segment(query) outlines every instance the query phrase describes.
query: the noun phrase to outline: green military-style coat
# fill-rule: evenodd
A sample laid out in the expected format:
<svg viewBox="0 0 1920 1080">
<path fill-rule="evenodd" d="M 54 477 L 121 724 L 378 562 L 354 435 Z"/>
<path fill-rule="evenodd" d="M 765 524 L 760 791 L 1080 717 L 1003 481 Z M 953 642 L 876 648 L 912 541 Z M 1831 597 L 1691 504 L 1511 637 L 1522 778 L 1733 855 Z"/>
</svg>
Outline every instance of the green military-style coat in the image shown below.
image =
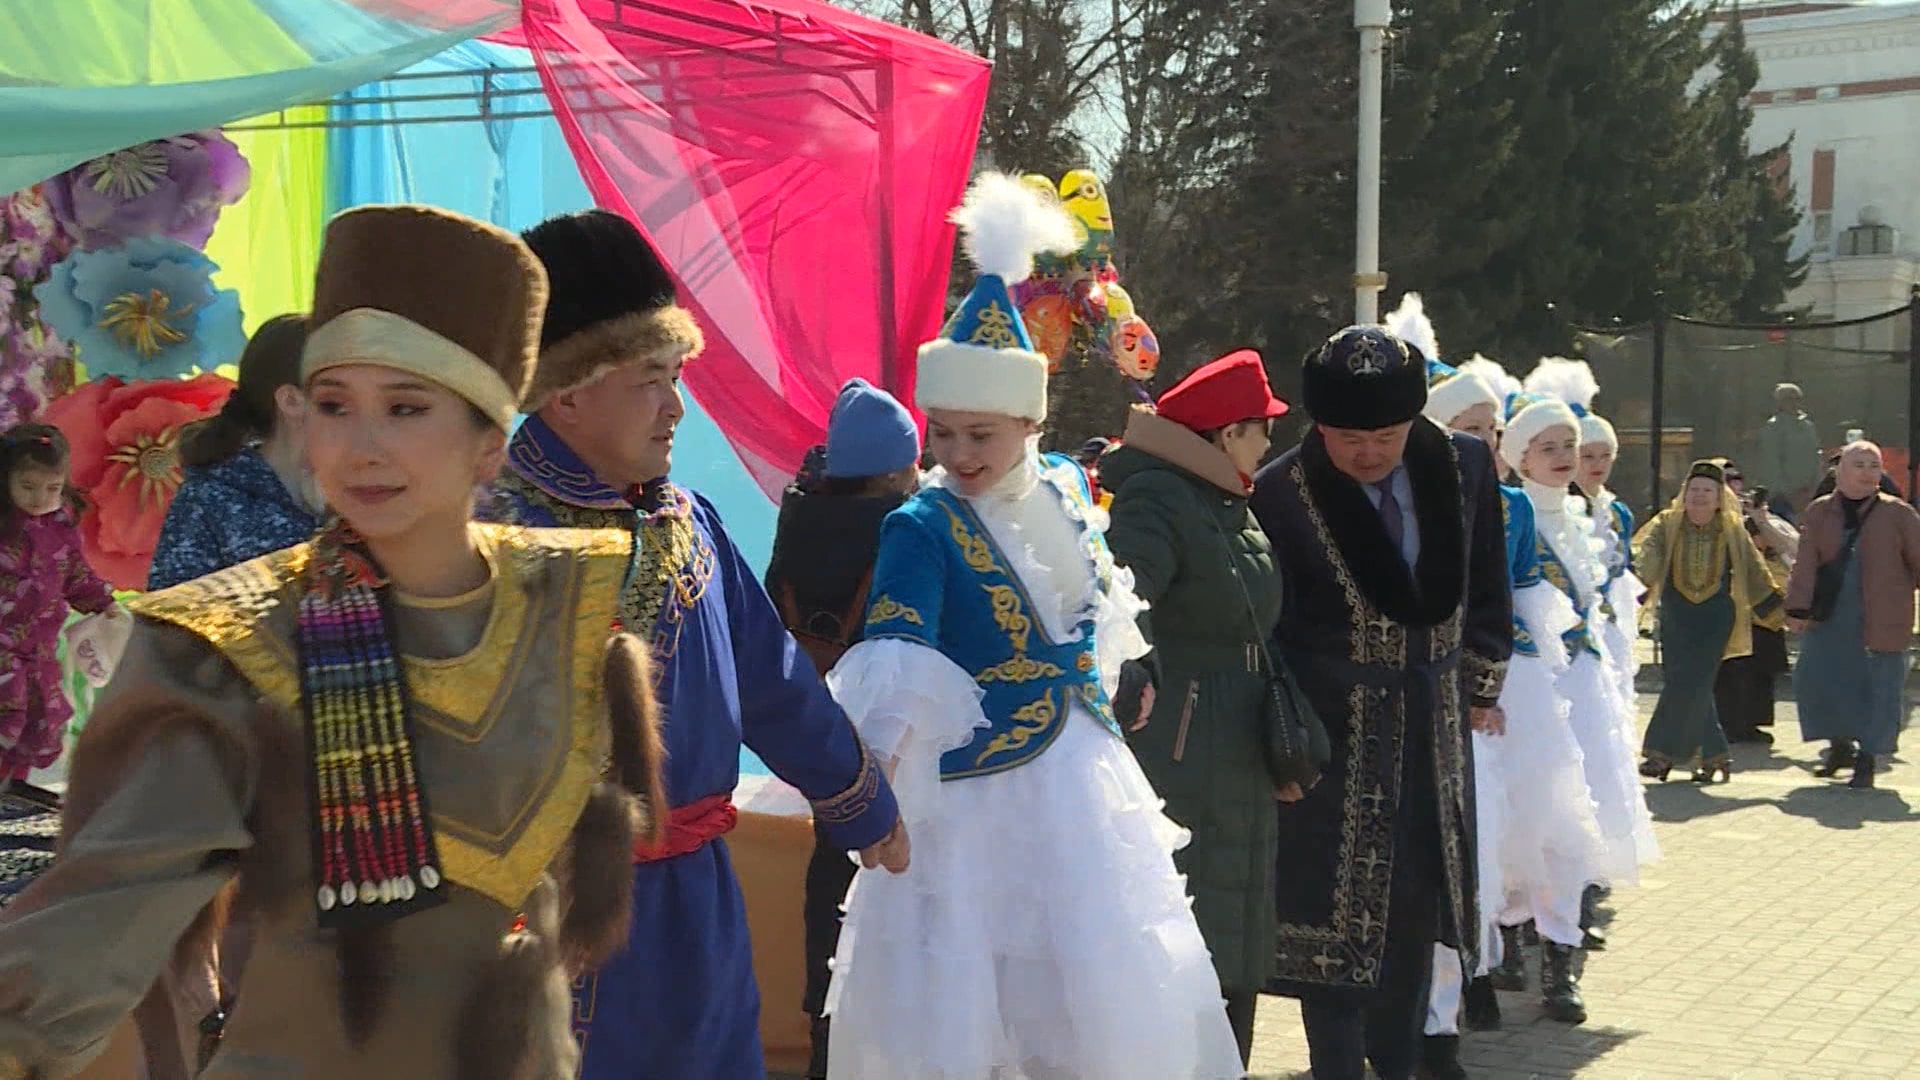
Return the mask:
<svg viewBox="0 0 1920 1080">
<path fill-rule="evenodd" d="M 1264 668 L 1259 645 L 1279 616 L 1281 584 L 1270 544 L 1248 509 L 1247 484 L 1222 451 L 1185 427 L 1137 408 L 1121 445 L 1100 462 L 1101 484 L 1113 493 L 1108 541 L 1117 563 L 1134 572 L 1136 593 L 1152 606 L 1141 620 L 1159 670 L 1157 699 L 1147 727 L 1129 736 L 1136 758 L 1166 803 L 1168 816 L 1193 833 L 1192 843 L 1175 857 L 1194 898 L 1194 911 L 1226 992 L 1257 990 L 1266 983 L 1274 956 L 1276 829 L 1275 788 L 1265 768 Z M 1233 575 L 1236 568 L 1251 600 L 1252 612 Z"/>
</svg>

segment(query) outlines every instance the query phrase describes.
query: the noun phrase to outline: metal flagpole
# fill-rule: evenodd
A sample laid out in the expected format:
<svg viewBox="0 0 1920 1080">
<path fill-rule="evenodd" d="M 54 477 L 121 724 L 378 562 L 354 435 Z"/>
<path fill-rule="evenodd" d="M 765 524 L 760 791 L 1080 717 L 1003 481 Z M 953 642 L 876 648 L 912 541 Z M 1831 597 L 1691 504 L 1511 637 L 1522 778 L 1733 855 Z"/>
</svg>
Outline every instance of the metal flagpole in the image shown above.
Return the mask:
<svg viewBox="0 0 1920 1080">
<path fill-rule="evenodd" d="M 1379 221 L 1380 213 L 1382 94 L 1385 34 L 1391 23 L 1391 0 L 1354 0 L 1354 22 L 1360 38 L 1357 187 L 1356 268 L 1353 280 L 1355 292 L 1355 323 L 1372 324 L 1379 321 L 1379 296 L 1387 281 L 1379 266 Z"/>
</svg>

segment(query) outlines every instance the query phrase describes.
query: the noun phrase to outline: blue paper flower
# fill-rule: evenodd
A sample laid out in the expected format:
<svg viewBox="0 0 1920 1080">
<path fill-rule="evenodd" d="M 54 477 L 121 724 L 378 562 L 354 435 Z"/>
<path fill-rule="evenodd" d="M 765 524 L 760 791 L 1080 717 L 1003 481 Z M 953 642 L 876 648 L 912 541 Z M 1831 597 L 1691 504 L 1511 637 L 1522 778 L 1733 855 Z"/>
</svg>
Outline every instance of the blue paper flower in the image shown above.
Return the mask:
<svg viewBox="0 0 1920 1080">
<path fill-rule="evenodd" d="M 42 320 L 78 348 L 90 377 L 113 374 L 127 380 L 170 379 L 235 361 L 246 344 L 238 292 L 214 288 L 211 278 L 218 265 L 190 246 L 169 238 L 136 238 L 120 246 L 96 251 L 76 251 L 53 268 L 50 278 L 34 290 Z"/>
</svg>

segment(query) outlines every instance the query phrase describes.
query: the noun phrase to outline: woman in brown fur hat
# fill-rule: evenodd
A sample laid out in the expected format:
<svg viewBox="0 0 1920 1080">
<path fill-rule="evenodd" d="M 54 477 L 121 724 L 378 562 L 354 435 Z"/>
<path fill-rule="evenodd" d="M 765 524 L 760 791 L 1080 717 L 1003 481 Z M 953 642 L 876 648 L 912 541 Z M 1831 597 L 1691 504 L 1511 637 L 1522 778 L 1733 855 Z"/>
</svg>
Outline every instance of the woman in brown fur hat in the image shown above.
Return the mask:
<svg viewBox="0 0 1920 1080">
<path fill-rule="evenodd" d="M 76 753 L 58 861 L 0 920 L 0 1078 L 65 1075 L 86 1062 L 174 955 L 189 956 L 221 920 L 214 899 L 234 879 L 255 936 L 244 988 L 205 1077 L 400 1076 L 433 1080 L 571 1078 L 578 1054 L 569 1031 L 569 979 L 625 940 L 634 834 L 659 796 L 657 733 L 641 647 L 623 635 L 606 644 L 630 542 L 615 532 L 532 533 L 470 523 L 472 492 L 499 469 L 508 425 L 532 375 L 547 284 L 538 262 L 516 237 L 475 221 L 421 207 L 364 207 L 338 216 L 327 229 L 301 376 L 309 404 L 305 451 L 332 514 L 311 541 L 138 600 L 135 639 Z"/>
</svg>

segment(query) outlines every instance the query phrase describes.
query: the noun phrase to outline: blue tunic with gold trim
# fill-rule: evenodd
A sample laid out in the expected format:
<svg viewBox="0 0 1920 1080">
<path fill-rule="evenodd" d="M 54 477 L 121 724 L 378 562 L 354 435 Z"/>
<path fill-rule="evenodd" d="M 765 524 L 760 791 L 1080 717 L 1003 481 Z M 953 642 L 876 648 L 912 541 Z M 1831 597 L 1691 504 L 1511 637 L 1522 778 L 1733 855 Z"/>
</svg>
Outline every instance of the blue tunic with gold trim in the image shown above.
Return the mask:
<svg viewBox="0 0 1920 1080">
<path fill-rule="evenodd" d="M 884 838 L 898 816 L 891 789 L 786 629 L 763 588 L 706 500 L 662 480 L 629 497 L 597 481 L 573 451 L 536 416 L 526 420 L 509 447 L 509 470 L 495 487 L 495 512 L 525 525 L 623 528 L 635 534 L 634 559 L 618 605 L 622 625 L 651 639 L 664 718 L 668 790 L 676 812 L 734 790 L 743 743 L 813 803 L 815 820 L 845 850 L 868 846 Z M 758 1027 L 759 1008 L 744 902 L 724 841 L 716 840 L 687 853 L 636 865 L 632 936 L 627 950 L 575 986 L 575 1030 L 584 1047 L 584 1080 L 733 1080 L 765 1076 Z"/>
<path fill-rule="evenodd" d="M 1119 732 L 1098 672 L 1091 614 L 1076 626 L 1078 640 L 1056 642 L 1033 616 L 1034 600 L 974 508 L 944 488 L 928 488 L 889 515 L 882 527 L 880 553 L 875 570 L 864 640 L 905 640 L 939 650 L 974 676 L 984 692 L 982 708 L 991 725 L 976 732 L 971 742 L 944 754 L 941 763 L 942 780 L 992 774 L 1024 764 L 1043 752 L 1059 734 L 1071 703 L 1077 701 L 1111 730 Z M 1090 494 L 1077 467 L 1066 473 L 1067 459 L 1048 455 L 1048 481 L 1090 513 Z M 1100 532 L 1088 531 L 1086 554 L 1101 575 L 1096 588 L 1108 589 L 1112 562 Z"/>
</svg>

